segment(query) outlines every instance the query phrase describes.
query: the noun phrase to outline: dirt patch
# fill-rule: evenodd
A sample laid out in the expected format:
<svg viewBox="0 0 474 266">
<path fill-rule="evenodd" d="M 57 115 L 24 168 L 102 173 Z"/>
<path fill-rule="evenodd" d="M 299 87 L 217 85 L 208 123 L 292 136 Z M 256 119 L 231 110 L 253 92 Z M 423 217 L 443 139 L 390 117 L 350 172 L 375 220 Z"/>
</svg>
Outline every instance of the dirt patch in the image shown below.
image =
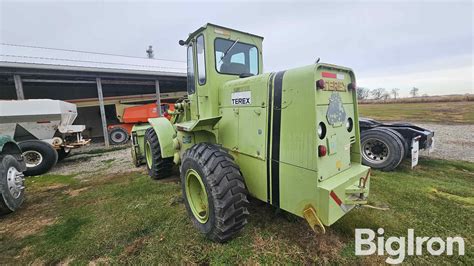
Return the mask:
<svg viewBox="0 0 474 266">
<path fill-rule="evenodd" d="M 324 263 L 328 263 L 333 259 L 338 257 L 341 250 L 344 246 L 345 241 L 339 236 L 330 231 L 323 235 L 319 234 L 320 235 L 315 236 L 313 232 L 308 232 L 308 234 L 311 234 L 311 238 L 314 238 L 316 250 L 318 250 L 318 255 L 323 259 Z"/>
<path fill-rule="evenodd" d="M 91 178 L 97 175 L 104 176 L 143 171 L 143 168 L 137 168 L 132 164 L 130 152 L 130 147 L 126 146 L 121 146 L 119 150 L 115 146 L 110 149 L 105 149 L 100 145 L 95 144 L 95 145 L 82 148 L 73 151 L 71 155 L 56 165 L 48 174 L 67 175 L 73 175 L 79 179 L 84 179 Z"/>
<path fill-rule="evenodd" d="M 18 259 L 31 255 L 31 250 L 32 250 L 31 246 L 27 246 L 23 248 L 15 258 Z"/>
<path fill-rule="evenodd" d="M 45 227 L 51 225 L 55 223 L 56 219 L 55 217 L 47 217 L 42 216 L 33 218 L 34 217 L 27 218 L 23 217 L 22 219 L 12 219 L 8 221 L 4 221 L 0 230 L 0 234 L 4 234 L 8 233 L 12 235 L 14 238 L 21 239 L 28 236 L 32 235 L 40 231 Z"/>
<path fill-rule="evenodd" d="M 121 255 L 122 258 L 126 258 L 126 257 L 138 254 L 142 248 L 142 247 L 146 245 L 146 241 L 147 241 L 149 237 L 140 237 L 132 242 L 132 243 L 124 248 L 124 250 Z"/>
<path fill-rule="evenodd" d="M 22 239 L 28 236 L 41 232 L 44 228 L 53 224 L 57 221 L 57 214 L 55 209 L 57 196 L 65 192 L 62 191 L 68 185 L 60 184 L 52 184 L 47 186 L 38 188 L 34 190 L 27 189 L 26 193 L 27 197 L 22 207 L 17 211 L 11 214 L 1 217 L 0 236 L 7 235 L 13 239 Z"/>
<path fill-rule="evenodd" d="M 266 224 L 261 228 L 257 227 L 253 227 L 253 234 L 252 249 L 255 254 L 263 254 L 279 256 L 286 259 L 290 258 L 295 261 L 303 261 L 308 264 L 326 264 L 340 257 L 341 252 L 344 247 L 347 240 L 338 234 L 333 232 L 329 229 L 325 234 L 313 232 L 305 222 L 297 219 L 293 222 L 289 222 L 280 215 L 274 219 L 280 219 L 279 226 L 271 235 L 261 233 L 262 228 L 266 228 Z M 303 230 L 300 228 L 306 228 Z M 253 259 L 258 260 L 258 258 Z"/>
<path fill-rule="evenodd" d="M 64 266 L 70 265 L 74 260 L 74 259 L 69 257 L 64 260 L 58 263 L 57 265 Z"/>
<path fill-rule="evenodd" d="M 60 190 L 68 186 L 69 185 L 63 184 L 52 184 L 50 185 L 49 185 L 39 189 L 39 191 L 44 192 L 49 192 L 53 191 Z"/>
<path fill-rule="evenodd" d="M 85 187 L 83 188 L 72 190 L 66 191 L 65 193 L 72 197 L 78 196 L 80 193 L 89 189 L 89 187 Z"/>
</svg>

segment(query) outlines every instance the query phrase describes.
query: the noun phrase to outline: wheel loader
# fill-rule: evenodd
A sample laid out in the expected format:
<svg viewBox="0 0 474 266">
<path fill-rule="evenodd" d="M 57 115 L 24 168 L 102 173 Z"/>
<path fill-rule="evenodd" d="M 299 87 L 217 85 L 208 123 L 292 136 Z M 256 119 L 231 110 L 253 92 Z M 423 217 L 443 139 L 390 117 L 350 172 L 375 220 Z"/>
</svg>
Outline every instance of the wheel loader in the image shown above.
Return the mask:
<svg viewBox="0 0 474 266">
<path fill-rule="evenodd" d="M 271 73 L 263 73 L 262 47 L 263 37 L 213 24 L 206 24 L 179 42 L 187 51 L 187 98 L 177 102 L 171 118 L 148 118 L 148 124 L 137 125 L 132 128 L 132 156 L 135 166 L 145 164 L 151 178 L 160 179 L 172 175 L 174 166 L 179 168 L 183 196 L 187 211 L 196 228 L 210 239 L 217 242 L 225 242 L 233 238 L 245 225 L 249 214 L 247 207 L 249 196 L 268 203 L 277 208 L 306 219 L 313 230 L 321 231 L 337 221 L 356 206 L 366 204 L 369 193 L 370 172 L 368 167 L 361 165 L 360 141 L 354 72 L 349 68 L 329 64 L 317 63 L 302 67 Z"/>
</svg>

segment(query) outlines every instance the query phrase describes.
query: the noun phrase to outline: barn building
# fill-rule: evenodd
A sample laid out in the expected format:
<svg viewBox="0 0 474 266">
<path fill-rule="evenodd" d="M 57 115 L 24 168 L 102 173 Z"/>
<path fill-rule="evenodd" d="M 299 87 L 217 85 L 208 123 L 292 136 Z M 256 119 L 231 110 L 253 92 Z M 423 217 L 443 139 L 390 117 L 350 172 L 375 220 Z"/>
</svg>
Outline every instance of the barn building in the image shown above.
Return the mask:
<svg viewBox="0 0 474 266">
<path fill-rule="evenodd" d="M 116 104 L 139 104 L 153 102 L 159 100 L 163 102 L 173 102 L 185 95 L 186 87 L 186 67 L 184 62 L 169 60 L 163 60 L 98 54 L 86 55 L 93 58 L 86 58 L 77 56 L 78 52 L 61 51 L 58 59 L 58 51 L 54 51 L 54 56 L 38 56 L 34 48 L 28 47 L 15 47 L 14 52 L 2 53 L 0 57 L 0 99 L 4 100 L 27 99 L 53 99 L 62 100 L 76 104 L 78 108 L 78 117 L 74 123 L 87 125 L 83 136 L 97 140 L 102 140 L 108 124 L 117 123 Z M 108 140 L 104 141 L 108 146 Z"/>
</svg>

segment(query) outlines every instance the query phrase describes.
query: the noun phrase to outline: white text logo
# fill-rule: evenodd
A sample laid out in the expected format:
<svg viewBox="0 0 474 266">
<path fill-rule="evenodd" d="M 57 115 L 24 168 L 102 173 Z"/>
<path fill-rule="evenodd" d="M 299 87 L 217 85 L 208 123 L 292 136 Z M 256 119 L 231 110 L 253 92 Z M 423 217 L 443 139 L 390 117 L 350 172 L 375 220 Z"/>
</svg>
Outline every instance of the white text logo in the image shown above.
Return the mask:
<svg viewBox="0 0 474 266">
<path fill-rule="evenodd" d="M 389 237 L 385 240 L 383 228 L 379 228 L 377 231 L 378 236 L 376 240 L 376 233 L 370 229 L 355 229 L 355 254 L 364 256 L 373 254 L 382 255 L 388 254 L 389 256 L 385 261 L 390 264 L 398 264 L 403 262 L 406 256 L 423 255 L 424 246 L 428 253 L 434 256 L 438 256 L 444 253 L 447 255 L 453 255 L 453 250 L 456 246 L 458 255 L 464 255 L 464 239 L 461 237 L 447 237 L 445 240 L 439 237 L 415 237 L 414 233 L 414 229 L 408 229 L 407 237 Z"/>
</svg>

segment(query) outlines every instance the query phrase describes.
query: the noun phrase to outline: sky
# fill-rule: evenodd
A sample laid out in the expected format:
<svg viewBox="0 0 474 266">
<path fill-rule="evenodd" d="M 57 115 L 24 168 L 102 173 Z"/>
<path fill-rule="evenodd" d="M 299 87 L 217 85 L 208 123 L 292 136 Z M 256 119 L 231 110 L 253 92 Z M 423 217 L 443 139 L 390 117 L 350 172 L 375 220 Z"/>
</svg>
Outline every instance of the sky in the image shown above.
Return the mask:
<svg viewBox="0 0 474 266">
<path fill-rule="evenodd" d="M 144 57 L 147 45 L 153 45 L 155 57 L 183 61 L 186 56 L 185 48 L 178 45 L 178 40 L 186 38 L 188 34 L 208 22 L 264 36 L 263 56 L 265 72 L 294 68 L 314 63 L 318 57 L 324 62 L 350 67 L 355 70 L 358 86 L 370 88 L 399 88 L 401 96 L 408 96 L 408 91 L 413 87 L 420 88 L 420 94 L 436 95 L 474 93 L 473 19 L 474 13 L 473 1 L 301 1 L 257 2 L 217 1 L 213 2 L 117 1 L 0 1 L 0 43 L 16 44 L 102 52 Z M 28 51 L 0 44 L 0 54 L 14 54 L 32 53 L 36 56 L 46 56 L 63 57 L 68 55 L 58 51 L 36 49 Z M 167 61 L 172 67 L 181 68 L 180 63 Z M 90 60 L 97 60 L 98 56 L 82 54 Z"/>
</svg>

